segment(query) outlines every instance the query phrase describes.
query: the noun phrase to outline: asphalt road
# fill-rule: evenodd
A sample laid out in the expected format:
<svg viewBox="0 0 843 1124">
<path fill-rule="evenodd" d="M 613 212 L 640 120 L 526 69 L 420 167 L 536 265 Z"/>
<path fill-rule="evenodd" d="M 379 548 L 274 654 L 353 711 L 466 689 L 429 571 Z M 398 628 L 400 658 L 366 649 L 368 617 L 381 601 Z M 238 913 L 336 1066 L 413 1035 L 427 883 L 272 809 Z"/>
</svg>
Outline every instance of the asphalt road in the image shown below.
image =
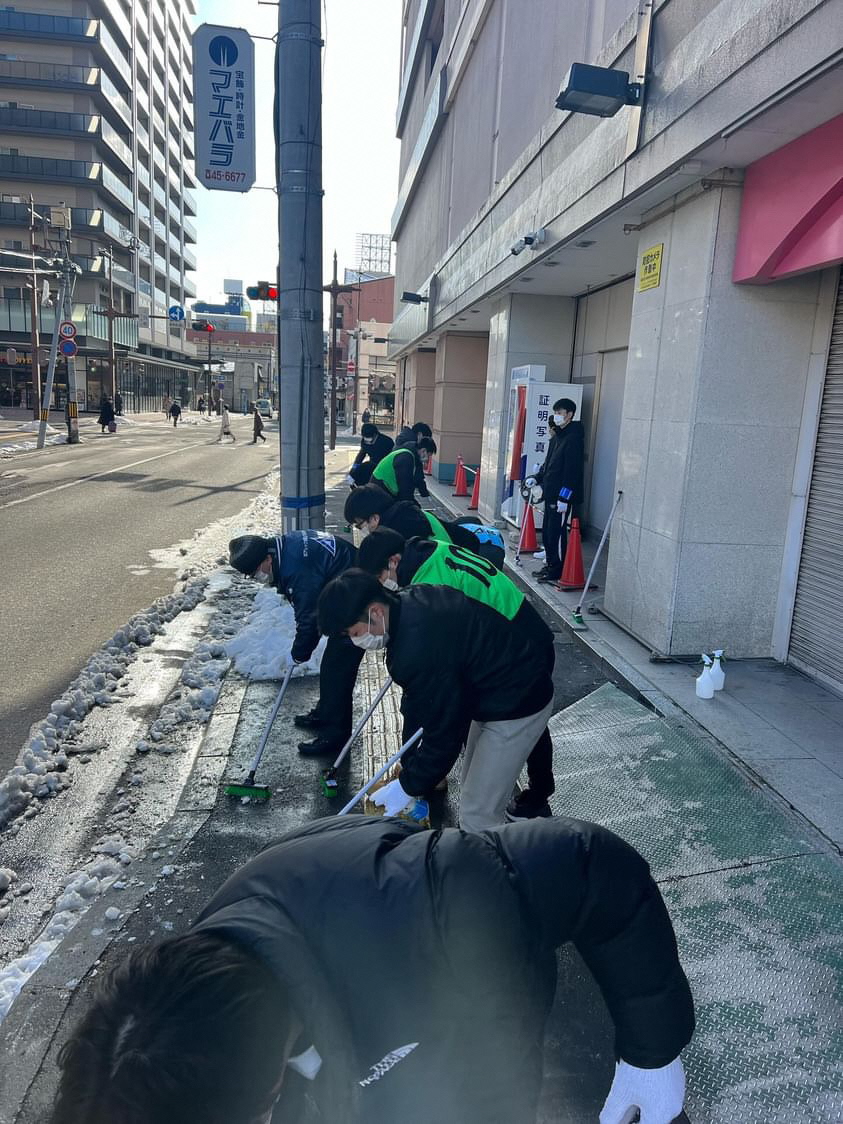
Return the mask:
<svg viewBox="0 0 843 1124">
<path fill-rule="evenodd" d="M 266 444 L 251 445 L 251 418 L 232 417 L 237 444 L 216 445 L 217 422 L 173 427 L 163 421 L 122 428 L 115 435 L 100 435 L 97 427 L 85 427 L 83 444 L 71 447 L 57 446 L 0 461 L 0 572 L 3 581 L 0 656 L 0 775 L 11 766 L 33 723 L 43 717 L 93 653 L 134 614 L 174 589 L 174 570 L 151 567 L 148 551 L 172 546 L 208 524 L 241 511 L 263 487 L 265 476 L 278 461 L 277 422 L 266 422 Z M 150 566 L 146 574 L 129 569 Z"/>
</svg>

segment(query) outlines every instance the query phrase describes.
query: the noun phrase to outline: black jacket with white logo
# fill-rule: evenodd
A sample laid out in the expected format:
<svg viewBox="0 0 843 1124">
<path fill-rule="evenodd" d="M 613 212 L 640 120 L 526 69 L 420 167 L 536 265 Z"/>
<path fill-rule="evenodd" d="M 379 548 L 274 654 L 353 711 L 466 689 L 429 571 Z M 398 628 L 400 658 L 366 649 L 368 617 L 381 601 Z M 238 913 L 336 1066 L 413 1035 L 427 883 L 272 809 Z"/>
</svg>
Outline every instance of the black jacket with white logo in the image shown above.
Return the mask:
<svg viewBox="0 0 843 1124">
<path fill-rule="evenodd" d="M 272 844 L 229 879 L 203 910 L 195 927 L 245 945 L 280 979 L 305 1027 L 295 1052 L 313 1043 L 324 1064 L 313 1083 L 287 1071 L 280 1117 L 299 1122 L 305 1096 L 319 1107 L 318 1119 L 337 1124 L 532 1124 L 540 1091 L 544 1024 L 554 999 L 557 947 L 572 940 L 594 975 L 615 1023 L 617 1054 L 632 1065 L 653 1068 L 668 1064 L 690 1040 L 694 1027 L 693 1004 L 665 907 L 644 859 L 617 836 L 592 824 L 562 819 L 528 821 L 475 835 L 457 830 L 425 831 L 396 820 L 356 816 L 316 821 Z"/>
</svg>

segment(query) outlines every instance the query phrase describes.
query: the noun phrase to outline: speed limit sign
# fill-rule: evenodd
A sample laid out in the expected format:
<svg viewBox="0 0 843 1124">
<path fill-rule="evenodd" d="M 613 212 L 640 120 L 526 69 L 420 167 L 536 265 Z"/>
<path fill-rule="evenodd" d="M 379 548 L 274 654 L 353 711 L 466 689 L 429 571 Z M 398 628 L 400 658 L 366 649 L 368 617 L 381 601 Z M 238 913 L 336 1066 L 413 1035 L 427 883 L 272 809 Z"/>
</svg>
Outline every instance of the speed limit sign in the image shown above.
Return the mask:
<svg viewBox="0 0 843 1124">
<path fill-rule="evenodd" d="M 59 335 L 64 339 L 71 339 L 75 338 L 77 331 L 75 324 L 70 321 L 62 321 L 59 327 Z"/>
</svg>

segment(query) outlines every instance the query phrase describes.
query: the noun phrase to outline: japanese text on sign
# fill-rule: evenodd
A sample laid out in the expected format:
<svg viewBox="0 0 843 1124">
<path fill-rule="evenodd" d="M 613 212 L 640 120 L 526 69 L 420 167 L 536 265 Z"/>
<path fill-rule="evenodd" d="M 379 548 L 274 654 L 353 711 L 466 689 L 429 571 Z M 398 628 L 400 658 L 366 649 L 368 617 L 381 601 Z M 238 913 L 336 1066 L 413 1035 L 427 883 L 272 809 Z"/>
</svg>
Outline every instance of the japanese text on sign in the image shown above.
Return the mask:
<svg viewBox="0 0 843 1124">
<path fill-rule="evenodd" d="M 211 190 L 247 191 L 255 181 L 255 91 L 254 44 L 246 31 L 205 24 L 198 28 L 193 38 L 196 157 L 196 172 L 198 180 Z"/>
<path fill-rule="evenodd" d="M 639 291 L 643 291 L 656 288 L 660 285 L 660 278 L 663 248 L 663 242 L 644 251 L 639 272 Z"/>
</svg>

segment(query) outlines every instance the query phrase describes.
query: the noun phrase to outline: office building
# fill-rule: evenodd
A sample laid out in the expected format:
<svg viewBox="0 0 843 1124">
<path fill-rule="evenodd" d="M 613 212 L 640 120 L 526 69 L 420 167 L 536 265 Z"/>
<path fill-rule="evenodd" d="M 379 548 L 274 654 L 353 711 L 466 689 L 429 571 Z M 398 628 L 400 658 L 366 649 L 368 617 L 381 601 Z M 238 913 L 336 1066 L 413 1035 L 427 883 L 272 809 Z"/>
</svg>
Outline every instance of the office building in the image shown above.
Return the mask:
<svg viewBox="0 0 843 1124">
<path fill-rule="evenodd" d="M 103 391 L 111 391 L 107 321 L 98 310 L 109 308 L 113 288 L 114 309 L 140 318 L 114 319 L 118 385 L 126 410 L 152 407 L 166 394 L 189 398 L 196 368 L 194 346 L 186 340 L 185 325 L 168 319 L 168 310 L 196 295 L 188 273 L 196 267 L 191 54 L 193 0 L 92 0 L 71 5 L 50 0 L 23 0 L 0 9 L 0 249 L 29 249 L 30 196 L 37 216 L 62 203 L 72 211 L 72 256 L 81 269 L 73 299 L 80 349 L 76 364 L 81 406 L 95 408 Z M 0 342 L 18 347 L 18 365 L 14 371 L 0 369 L 0 386 L 9 385 L 31 403 L 28 300 L 25 284 L 4 274 L 0 324 Z M 54 311 L 41 311 L 42 341 L 52 333 Z M 49 242 L 36 218 L 36 244 Z"/>
</svg>

